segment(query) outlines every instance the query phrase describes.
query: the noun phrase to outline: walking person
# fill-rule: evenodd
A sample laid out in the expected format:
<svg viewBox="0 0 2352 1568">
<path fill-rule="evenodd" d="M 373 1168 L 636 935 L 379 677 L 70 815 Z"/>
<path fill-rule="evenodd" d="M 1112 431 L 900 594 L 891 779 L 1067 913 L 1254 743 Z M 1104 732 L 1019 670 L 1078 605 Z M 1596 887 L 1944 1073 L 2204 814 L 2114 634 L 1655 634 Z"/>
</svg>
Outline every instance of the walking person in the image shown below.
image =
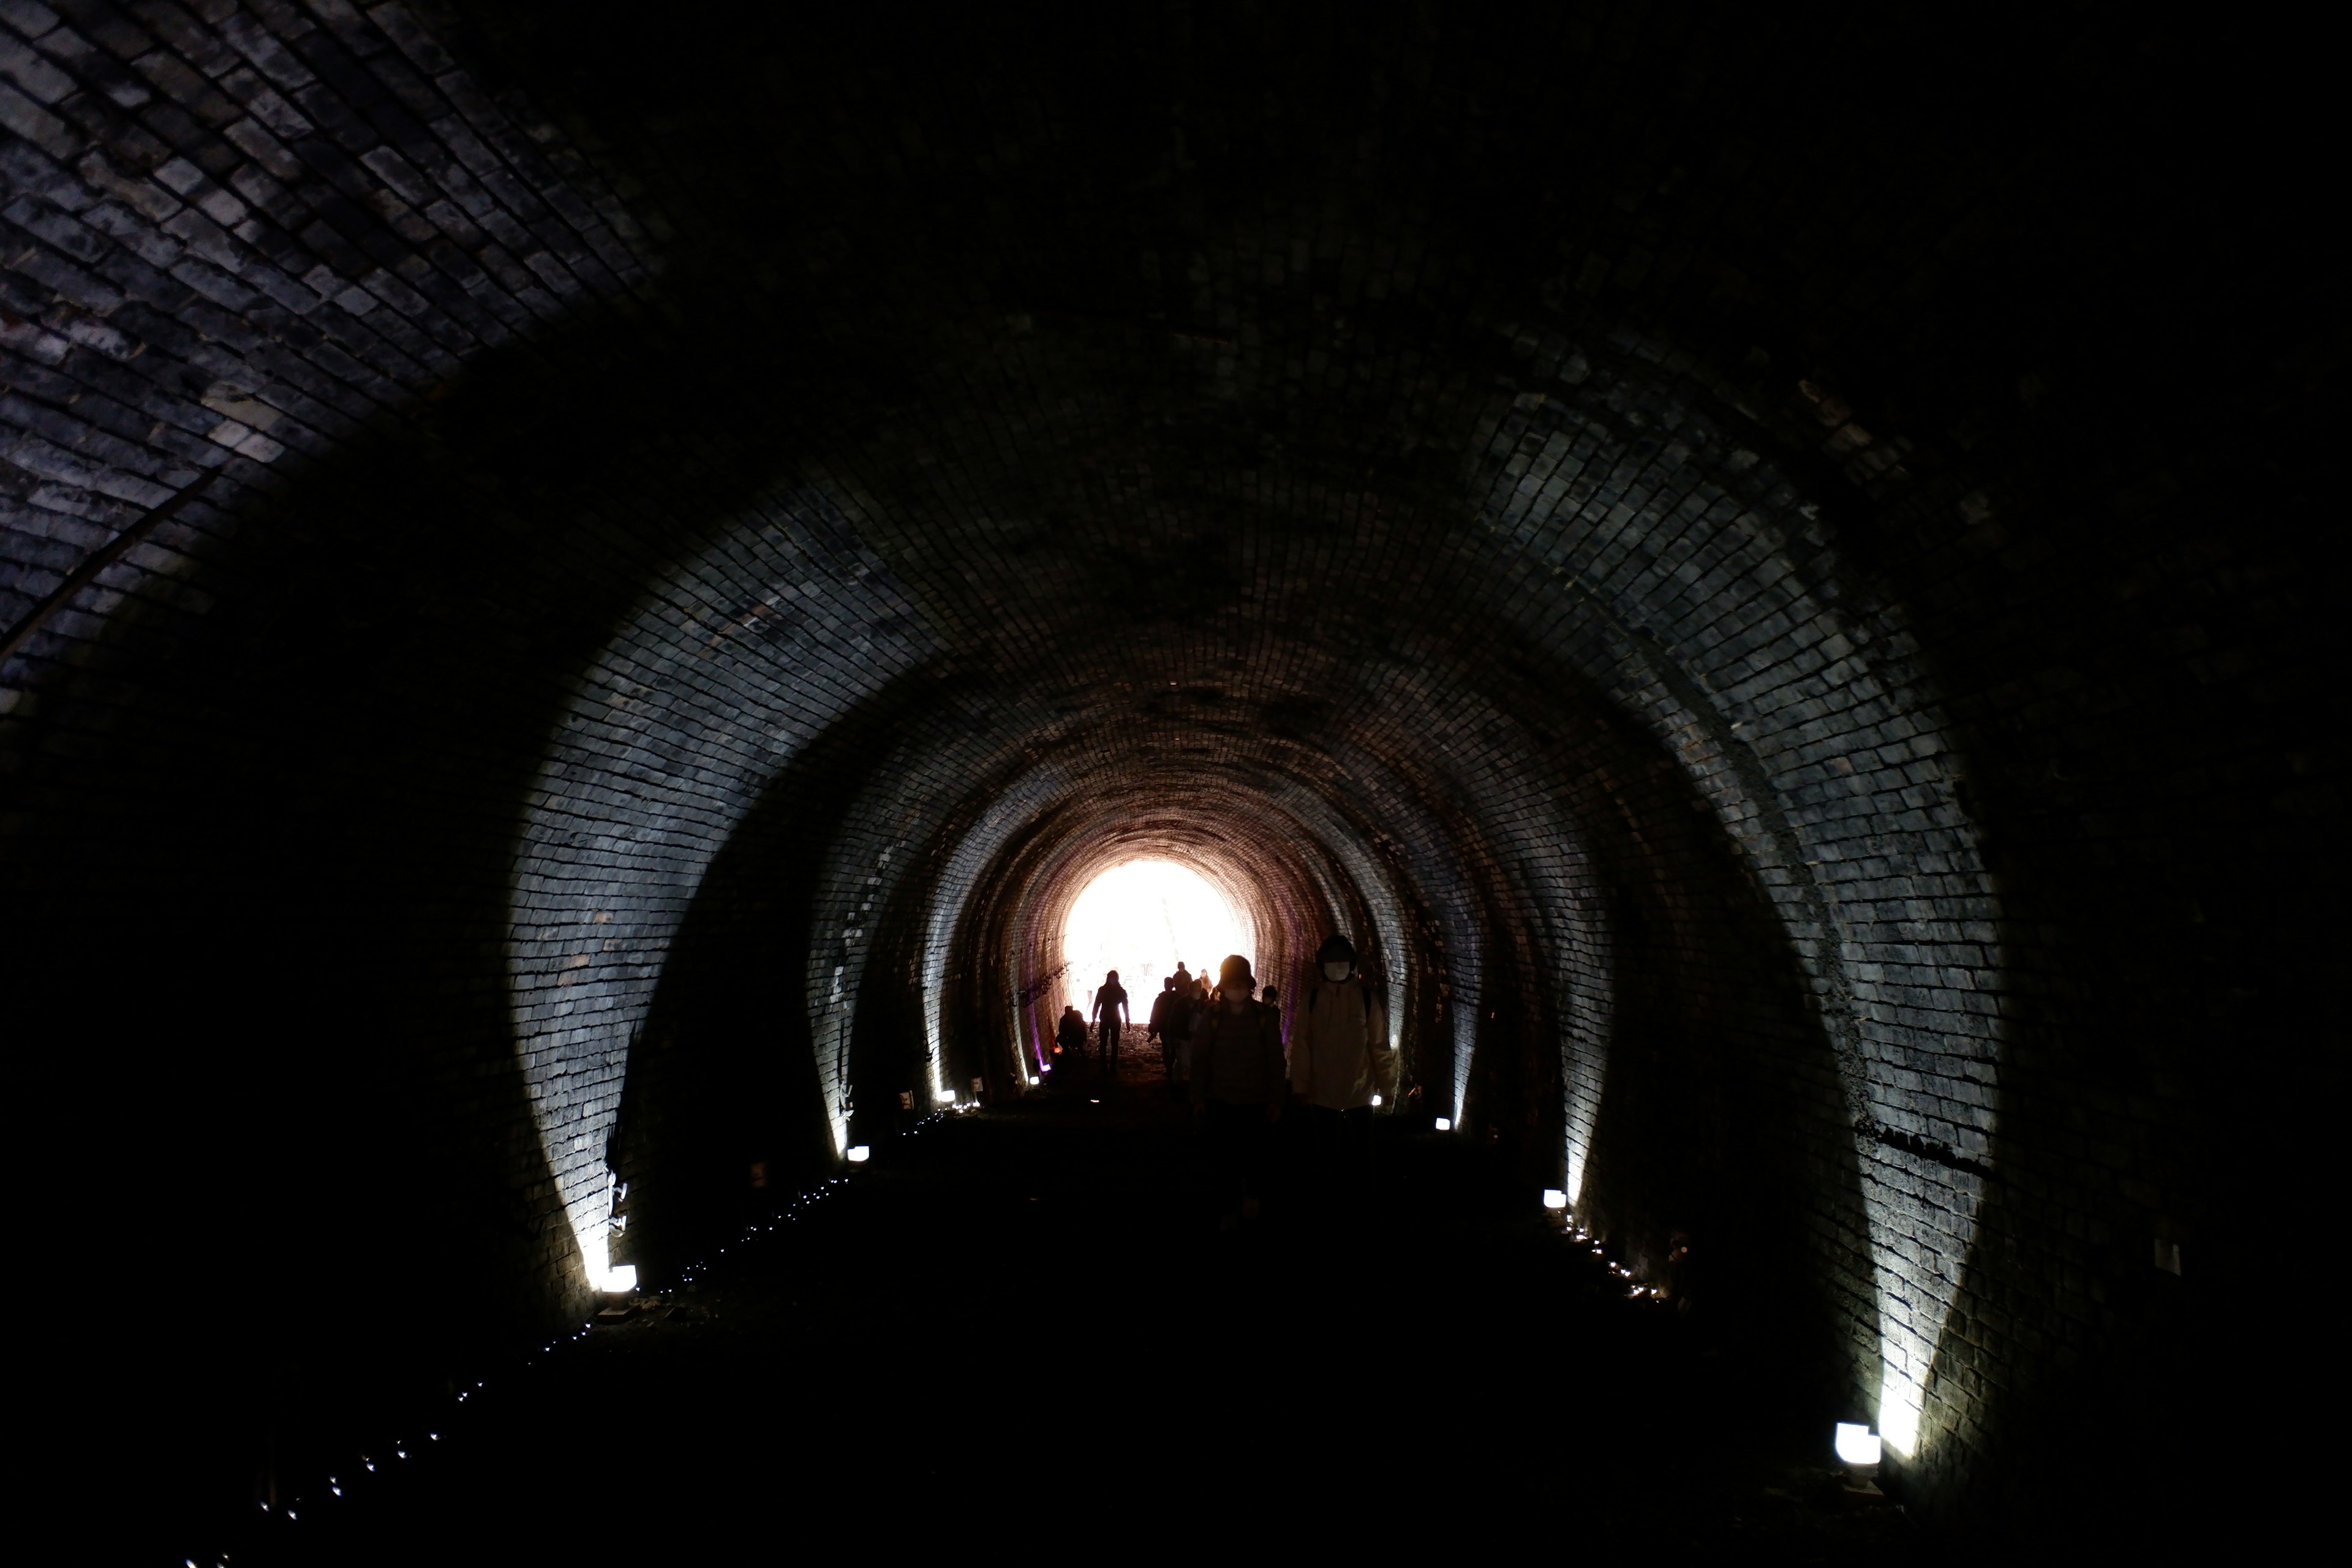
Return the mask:
<svg viewBox="0 0 2352 1568">
<path fill-rule="evenodd" d="M 1192 1039 L 1204 1005 L 1193 976 L 1180 963 L 1172 982 L 1162 1023 L 1162 1041 L 1172 1087 L 1188 1084 L 1192 1072 Z"/>
<path fill-rule="evenodd" d="M 1371 1107 L 1376 1098 L 1394 1098 L 1396 1061 L 1390 1046 L 1385 1012 L 1374 989 L 1360 976 L 1352 942 L 1335 933 L 1318 950 L 1318 973 L 1294 1011 L 1288 1068 L 1289 1084 L 1307 1123 L 1306 1142 L 1310 1172 L 1320 1198 L 1328 1204 L 1340 1204 L 1369 1173 Z"/>
<path fill-rule="evenodd" d="M 1087 1032 L 1085 1020 L 1074 1005 L 1066 1005 L 1056 1026 L 1054 1068 L 1057 1072 L 1068 1068 L 1073 1076 L 1085 1053 L 1087 1041 Z"/>
<path fill-rule="evenodd" d="M 1147 1041 L 1158 1041 L 1162 1052 L 1164 1076 L 1172 1082 L 1175 1077 L 1176 1046 L 1171 1027 L 1171 1016 L 1180 1005 L 1177 977 L 1171 976 L 1164 980 L 1162 991 L 1155 997 L 1148 1026 Z"/>
<path fill-rule="evenodd" d="M 1251 999 L 1255 983 L 1247 959 L 1235 953 L 1223 961 L 1213 1001 L 1196 1022 L 1192 1040 L 1192 1100 L 1221 1165 L 1225 1201 L 1239 1195 L 1238 1219 L 1248 1220 L 1257 1217 L 1269 1128 L 1282 1117 L 1289 1088 L 1285 1070 L 1279 1013 Z M 1223 1216 L 1228 1228 L 1237 1216 L 1230 1211 Z"/>
<path fill-rule="evenodd" d="M 1106 1076 L 1116 1076 L 1121 1026 L 1128 1018 L 1128 994 L 1119 982 L 1118 973 L 1115 970 L 1107 973 L 1105 984 L 1097 992 L 1094 1007 L 1094 1016 L 1099 1029 L 1101 1069 Z"/>
</svg>

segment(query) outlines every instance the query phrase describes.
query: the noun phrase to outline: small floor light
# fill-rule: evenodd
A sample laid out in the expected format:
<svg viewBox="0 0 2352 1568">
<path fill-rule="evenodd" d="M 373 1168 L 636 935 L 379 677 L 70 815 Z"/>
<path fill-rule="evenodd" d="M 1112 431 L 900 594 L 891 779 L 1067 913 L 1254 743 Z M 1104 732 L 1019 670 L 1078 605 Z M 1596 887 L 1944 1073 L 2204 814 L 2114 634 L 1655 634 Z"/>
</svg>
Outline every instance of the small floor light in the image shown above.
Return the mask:
<svg viewBox="0 0 2352 1568">
<path fill-rule="evenodd" d="M 1882 1461 L 1882 1442 L 1879 1436 L 1871 1433 L 1866 1424 L 1839 1423 L 1835 1426 L 1834 1448 L 1838 1458 L 1851 1467 L 1874 1467 Z"/>
<path fill-rule="evenodd" d="M 1884 1495 L 1875 1483 L 1882 1454 L 1882 1438 L 1861 1423 L 1838 1423 L 1835 1429 L 1834 1447 L 1838 1458 L 1845 1464 L 1849 1474 L 1843 1489 L 1847 1501 L 1866 1506 L 1884 1501 Z"/>
<path fill-rule="evenodd" d="M 620 1265 L 607 1268 L 601 1288 L 607 1294 L 627 1294 L 635 1291 L 637 1287 L 637 1270 L 635 1265 Z"/>
<path fill-rule="evenodd" d="M 1434 1127 L 1437 1131 L 1450 1131 L 1453 1125 L 1451 1119 L 1444 1117 L 1434 1118 Z"/>
<path fill-rule="evenodd" d="M 855 1163 L 866 1163 L 870 1155 L 870 1148 L 866 1145 L 856 1145 L 848 1148 L 846 1152 L 846 1157 L 849 1162 Z"/>
<path fill-rule="evenodd" d="M 1563 1189 L 1546 1189 L 1543 1193 L 1542 1202 L 1545 1209 L 1554 1211 L 1564 1211 L 1568 1205 L 1567 1194 Z"/>
</svg>

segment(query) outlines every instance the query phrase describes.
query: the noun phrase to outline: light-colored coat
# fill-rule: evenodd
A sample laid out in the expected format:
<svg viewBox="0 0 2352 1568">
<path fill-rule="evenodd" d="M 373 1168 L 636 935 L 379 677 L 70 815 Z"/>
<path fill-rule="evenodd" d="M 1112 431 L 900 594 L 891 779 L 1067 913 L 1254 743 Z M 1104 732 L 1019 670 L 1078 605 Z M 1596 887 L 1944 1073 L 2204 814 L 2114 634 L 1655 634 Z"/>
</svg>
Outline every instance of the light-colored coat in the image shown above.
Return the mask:
<svg viewBox="0 0 2352 1568">
<path fill-rule="evenodd" d="M 1310 984 L 1293 1012 L 1288 1075 L 1293 1091 L 1308 1103 L 1336 1110 L 1367 1106 L 1375 1093 L 1393 1099 L 1397 1058 L 1390 1047 L 1384 1010 L 1374 989 L 1359 977 L 1338 983 L 1318 979 Z"/>
</svg>

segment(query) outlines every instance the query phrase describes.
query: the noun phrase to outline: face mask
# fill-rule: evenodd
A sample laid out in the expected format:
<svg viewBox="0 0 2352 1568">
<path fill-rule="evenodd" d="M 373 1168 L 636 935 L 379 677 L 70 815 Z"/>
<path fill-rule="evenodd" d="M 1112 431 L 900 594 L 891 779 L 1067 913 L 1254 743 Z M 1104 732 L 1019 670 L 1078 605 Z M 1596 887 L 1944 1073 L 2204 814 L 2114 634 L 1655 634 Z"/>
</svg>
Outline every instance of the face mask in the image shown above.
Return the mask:
<svg viewBox="0 0 2352 1568">
<path fill-rule="evenodd" d="M 1321 967 L 1326 979 L 1334 983 L 1343 982 L 1349 978 L 1353 965 L 1343 962 L 1325 963 Z"/>
</svg>

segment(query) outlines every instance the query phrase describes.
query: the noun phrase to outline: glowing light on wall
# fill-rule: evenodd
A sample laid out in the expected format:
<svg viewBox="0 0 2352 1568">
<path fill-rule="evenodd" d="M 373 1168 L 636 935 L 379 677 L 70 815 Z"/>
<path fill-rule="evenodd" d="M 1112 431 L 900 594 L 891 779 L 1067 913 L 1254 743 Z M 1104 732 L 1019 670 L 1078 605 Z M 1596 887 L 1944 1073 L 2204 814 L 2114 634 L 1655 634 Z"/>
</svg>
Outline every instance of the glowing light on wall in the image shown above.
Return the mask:
<svg viewBox="0 0 2352 1568">
<path fill-rule="evenodd" d="M 1450 1131 L 1453 1127 L 1453 1121 L 1451 1118 L 1441 1116 L 1434 1119 L 1433 1126 L 1437 1131 Z"/>
<path fill-rule="evenodd" d="M 1451 1107 L 1454 1119 L 1460 1120 L 1465 1108 L 1477 1036 L 1478 1006 L 1475 995 L 1457 995 L 1452 1008 L 1454 1033 L 1454 1081 Z"/>
<path fill-rule="evenodd" d="M 1898 1367 L 1889 1360 L 1883 1369 L 1878 1426 L 1885 1446 L 1907 1459 L 1916 1453 L 1922 1405 L 1921 1389 L 1907 1369 Z"/>
<path fill-rule="evenodd" d="M 870 1149 L 868 1145 L 853 1145 L 846 1150 L 845 1156 L 850 1163 L 865 1163 L 870 1158 Z"/>
<path fill-rule="evenodd" d="M 575 1233 L 582 1255 L 583 1271 L 590 1289 L 604 1293 L 625 1293 L 635 1289 L 636 1271 L 633 1265 L 613 1266 L 609 1260 L 609 1231 L 604 1221 L 593 1221 Z"/>
<path fill-rule="evenodd" d="M 1229 953 L 1254 955 L 1255 931 L 1249 918 L 1202 875 L 1183 864 L 1165 859 L 1138 859 L 1117 866 L 1097 876 L 1075 900 L 1065 925 L 1062 951 L 1069 965 L 1064 982 L 1069 1001 L 1090 1016 L 1093 998 L 1107 972 L 1117 969 L 1130 997 L 1129 1011 L 1139 1029 L 1147 1021 L 1153 995 L 1180 963 L 1213 969 Z M 1274 977 L 1259 975 L 1260 983 L 1281 983 Z"/>
<path fill-rule="evenodd" d="M 1542 1197 L 1543 1205 L 1547 1210 L 1562 1211 L 1567 1208 L 1569 1200 L 1566 1191 L 1562 1189 L 1545 1189 Z"/>
<path fill-rule="evenodd" d="M 1875 1465 L 1881 1462 L 1881 1438 L 1872 1434 L 1866 1425 L 1853 1423 L 1840 1423 L 1835 1426 L 1834 1449 L 1839 1458 L 1847 1464 L 1862 1466 Z"/>
</svg>

